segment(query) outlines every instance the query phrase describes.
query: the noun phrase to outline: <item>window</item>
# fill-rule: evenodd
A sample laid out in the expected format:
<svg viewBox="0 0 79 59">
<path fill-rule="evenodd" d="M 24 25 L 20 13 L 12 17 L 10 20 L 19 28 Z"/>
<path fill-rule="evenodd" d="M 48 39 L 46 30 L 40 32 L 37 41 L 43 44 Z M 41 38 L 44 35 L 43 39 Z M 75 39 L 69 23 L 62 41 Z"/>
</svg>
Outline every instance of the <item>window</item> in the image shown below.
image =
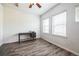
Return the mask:
<svg viewBox="0 0 79 59">
<path fill-rule="evenodd" d="M 43 33 L 49 33 L 49 18 L 44 20 L 43 21 Z"/>
<path fill-rule="evenodd" d="M 75 8 L 75 18 L 76 22 L 79 22 L 79 6 Z"/>
<path fill-rule="evenodd" d="M 64 13 L 61 13 L 55 16 L 53 16 L 52 21 L 52 33 L 56 35 L 66 36 L 66 12 L 62 12 Z"/>
</svg>

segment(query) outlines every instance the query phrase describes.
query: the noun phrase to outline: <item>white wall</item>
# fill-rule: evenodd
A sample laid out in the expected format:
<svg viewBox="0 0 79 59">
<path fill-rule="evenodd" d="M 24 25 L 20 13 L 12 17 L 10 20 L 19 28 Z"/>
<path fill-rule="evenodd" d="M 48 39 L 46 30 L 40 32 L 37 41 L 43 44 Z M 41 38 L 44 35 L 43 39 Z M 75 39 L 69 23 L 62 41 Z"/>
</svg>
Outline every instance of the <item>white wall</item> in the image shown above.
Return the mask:
<svg viewBox="0 0 79 59">
<path fill-rule="evenodd" d="M 3 39 L 4 43 L 9 43 L 18 41 L 18 37 L 17 34 L 21 32 L 35 31 L 36 31 L 37 35 L 38 38 L 40 35 L 40 29 L 39 31 L 40 27 L 40 21 L 39 23 L 40 19 L 39 21 L 39 16 L 26 13 L 27 12 L 24 12 L 21 10 L 17 8 L 14 8 L 6 6 L 4 8 L 4 16 L 3 29 L 3 34 L 4 32 Z"/>
<path fill-rule="evenodd" d="M 3 7 L 0 3 L 0 47 L 2 45 L 2 41 L 3 37 L 2 38 L 3 33 L 2 29 L 3 19 Z"/>
<path fill-rule="evenodd" d="M 75 22 L 75 6 L 79 5 L 79 4 L 73 4 L 63 3 L 65 4 L 61 4 L 55 7 L 46 13 L 42 15 L 41 16 L 41 23 L 42 21 L 42 20 L 48 17 L 50 18 L 50 32 L 51 33 L 47 34 L 42 33 L 42 23 L 41 26 L 41 37 L 46 40 L 52 43 L 61 47 L 74 53 L 78 55 L 79 55 L 79 23 Z M 52 29 L 51 23 L 52 17 L 50 17 L 58 13 L 63 12 L 63 11 L 67 11 L 67 37 L 66 38 L 64 37 L 53 35 L 52 36 L 52 32 L 51 27 Z"/>
</svg>

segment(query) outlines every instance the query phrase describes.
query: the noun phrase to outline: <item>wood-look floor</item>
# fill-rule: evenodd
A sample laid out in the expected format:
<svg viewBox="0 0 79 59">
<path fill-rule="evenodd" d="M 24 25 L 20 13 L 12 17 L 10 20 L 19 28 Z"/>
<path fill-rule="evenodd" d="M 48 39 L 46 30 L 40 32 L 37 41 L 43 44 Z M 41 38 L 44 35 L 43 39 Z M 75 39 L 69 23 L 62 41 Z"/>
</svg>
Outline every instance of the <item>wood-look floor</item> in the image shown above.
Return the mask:
<svg viewBox="0 0 79 59">
<path fill-rule="evenodd" d="M 54 45 L 50 43 L 49 43 L 46 41 L 42 39 L 36 39 L 38 40 L 27 41 L 19 43 L 21 44 L 17 43 L 13 43 L 5 44 L 0 47 L 0 55 L 3 56 L 73 56 L 75 55 L 69 52 Z"/>
</svg>

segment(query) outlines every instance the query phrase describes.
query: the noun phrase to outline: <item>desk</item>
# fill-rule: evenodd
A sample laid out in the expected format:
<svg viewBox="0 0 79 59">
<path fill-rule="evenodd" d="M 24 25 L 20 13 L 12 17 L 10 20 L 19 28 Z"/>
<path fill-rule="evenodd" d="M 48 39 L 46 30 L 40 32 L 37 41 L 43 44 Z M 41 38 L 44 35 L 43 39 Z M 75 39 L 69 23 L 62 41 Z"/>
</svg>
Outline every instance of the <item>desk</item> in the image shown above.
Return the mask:
<svg viewBox="0 0 79 59">
<path fill-rule="evenodd" d="M 26 35 L 31 36 L 29 37 L 34 39 L 36 37 L 36 33 L 34 32 L 30 32 L 28 33 L 18 33 L 18 40 L 20 44 L 20 36 L 22 35 Z"/>
</svg>

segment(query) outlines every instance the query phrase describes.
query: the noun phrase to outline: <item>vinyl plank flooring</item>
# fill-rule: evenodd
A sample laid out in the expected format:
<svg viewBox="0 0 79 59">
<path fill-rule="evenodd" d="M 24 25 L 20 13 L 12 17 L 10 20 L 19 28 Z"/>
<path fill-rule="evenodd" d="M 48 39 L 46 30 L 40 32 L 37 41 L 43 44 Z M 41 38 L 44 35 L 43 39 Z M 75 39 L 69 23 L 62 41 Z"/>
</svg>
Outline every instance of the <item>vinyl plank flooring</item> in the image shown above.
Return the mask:
<svg viewBox="0 0 79 59">
<path fill-rule="evenodd" d="M 20 44 L 16 42 L 17 43 L 11 43 L 2 45 L 0 48 L 0 55 L 3 56 L 75 56 L 75 55 L 69 52 L 54 45 L 42 39 L 36 39 L 36 40 L 21 42 Z"/>
</svg>

